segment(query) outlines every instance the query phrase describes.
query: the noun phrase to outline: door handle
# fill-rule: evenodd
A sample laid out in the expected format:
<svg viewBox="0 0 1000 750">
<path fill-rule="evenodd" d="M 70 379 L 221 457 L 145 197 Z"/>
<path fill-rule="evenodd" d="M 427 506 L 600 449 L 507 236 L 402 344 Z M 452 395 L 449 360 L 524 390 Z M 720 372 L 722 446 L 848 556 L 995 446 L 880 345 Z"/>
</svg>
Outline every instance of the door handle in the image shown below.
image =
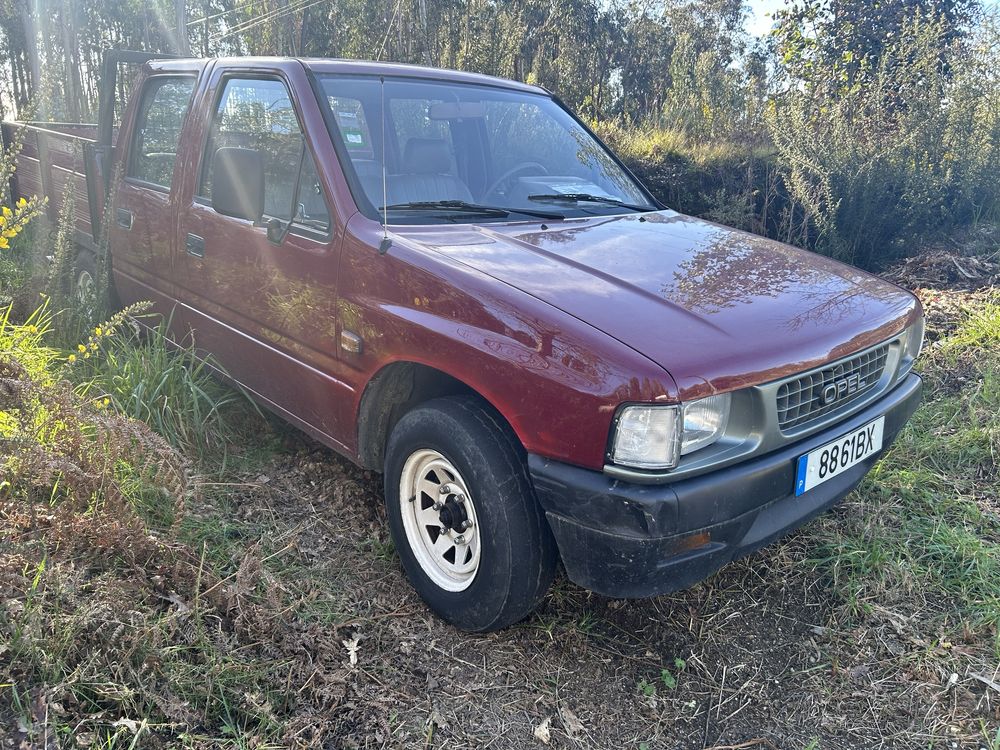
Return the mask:
<svg viewBox="0 0 1000 750">
<path fill-rule="evenodd" d="M 119 208 L 116 211 L 116 223 L 121 227 L 127 230 L 131 230 L 133 223 L 133 215 L 131 211 L 127 209 Z"/>
<path fill-rule="evenodd" d="M 186 237 L 186 253 L 194 257 L 203 258 L 205 253 L 205 242 L 202 237 L 189 233 Z"/>
</svg>

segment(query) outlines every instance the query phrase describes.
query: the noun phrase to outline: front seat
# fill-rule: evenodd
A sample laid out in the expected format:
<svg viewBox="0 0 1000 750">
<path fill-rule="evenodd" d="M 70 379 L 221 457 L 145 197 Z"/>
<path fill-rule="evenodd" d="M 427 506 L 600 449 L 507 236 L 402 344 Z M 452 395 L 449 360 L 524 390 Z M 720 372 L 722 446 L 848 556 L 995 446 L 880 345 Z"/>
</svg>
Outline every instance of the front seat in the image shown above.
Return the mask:
<svg viewBox="0 0 1000 750">
<path fill-rule="evenodd" d="M 387 180 L 388 203 L 392 204 L 425 201 L 457 200 L 469 202 L 473 200 L 470 190 L 461 179 L 451 173 L 451 162 L 447 144 L 443 139 L 414 137 L 407 140 L 403 156 L 402 173 L 389 176 Z"/>
</svg>

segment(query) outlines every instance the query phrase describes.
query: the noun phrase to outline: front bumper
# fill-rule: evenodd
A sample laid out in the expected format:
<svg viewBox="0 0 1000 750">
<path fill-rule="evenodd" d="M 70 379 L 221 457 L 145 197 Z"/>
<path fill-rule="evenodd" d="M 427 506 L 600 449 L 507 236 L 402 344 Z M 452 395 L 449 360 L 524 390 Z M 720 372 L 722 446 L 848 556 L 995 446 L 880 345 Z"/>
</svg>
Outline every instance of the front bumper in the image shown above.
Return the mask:
<svg viewBox="0 0 1000 750">
<path fill-rule="evenodd" d="M 570 580 L 602 595 L 624 598 L 646 597 L 684 589 L 706 578 L 732 560 L 745 556 L 814 518 L 850 493 L 901 431 L 920 403 L 922 384 L 919 376 L 911 374 L 888 394 L 836 426 L 767 455 L 697 477 L 659 485 L 636 485 L 595 472 L 529 455 L 529 470 L 538 496 L 556 540 Z M 882 415 L 886 416 L 882 451 L 801 496 L 793 495 L 797 458 Z"/>
</svg>

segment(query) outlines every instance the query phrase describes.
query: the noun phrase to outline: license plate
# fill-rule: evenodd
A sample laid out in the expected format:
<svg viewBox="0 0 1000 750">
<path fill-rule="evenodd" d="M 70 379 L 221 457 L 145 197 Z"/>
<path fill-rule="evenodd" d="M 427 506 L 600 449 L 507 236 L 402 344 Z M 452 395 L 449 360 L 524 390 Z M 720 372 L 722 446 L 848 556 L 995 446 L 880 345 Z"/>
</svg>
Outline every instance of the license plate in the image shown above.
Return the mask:
<svg viewBox="0 0 1000 750">
<path fill-rule="evenodd" d="M 801 456 L 798 460 L 795 495 L 799 496 L 828 480 L 842 473 L 880 450 L 883 443 L 884 416 L 883 416 L 834 441 Z"/>
</svg>

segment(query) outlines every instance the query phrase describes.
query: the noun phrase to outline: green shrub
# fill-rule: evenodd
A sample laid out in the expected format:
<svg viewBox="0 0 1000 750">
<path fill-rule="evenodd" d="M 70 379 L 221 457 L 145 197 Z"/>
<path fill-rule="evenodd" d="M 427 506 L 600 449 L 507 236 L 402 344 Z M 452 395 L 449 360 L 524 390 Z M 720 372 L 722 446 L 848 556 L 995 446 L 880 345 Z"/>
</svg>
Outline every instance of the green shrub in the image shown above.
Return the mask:
<svg viewBox="0 0 1000 750">
<path fill-rule="evenodd" d="M 656 127 L 638 128 L 607 122 L 593 125 L 597 132 L 659 200 L 672 209 L 788 242 L 807 246 L 809 242 L 809 229 L 804 210 L 790 197 L 785 185 L 785 171 L 773 147 L 766 144 L 723 139 L 711 140 L 697 137 L 682 130 Z"/>
<path fill-rule="evenodd" d="M 916 18 L 906 25 L 899 39 L 892 41 L 872 74 L 856 85 L 842 88 L 835 96 L 816 94 L 816 87 L 792 88 L 776 100 L 767 122 L 782 161 L 787 165 L 789 191 L 805 209 L 814 228 L 815 248 L 851 263 L 871 267 L 903 254 L 944 230 L 994 214 L 1000 194 L 996 179 L 1000 166 L 1000 96 L 993 67 L 992 52 L 971 53 L 966 49 L 945 48 L 945 29 L 940 22 Z M 820 78 L 830 71 L 818 70 L 813 74 Z"/>
</svg>

